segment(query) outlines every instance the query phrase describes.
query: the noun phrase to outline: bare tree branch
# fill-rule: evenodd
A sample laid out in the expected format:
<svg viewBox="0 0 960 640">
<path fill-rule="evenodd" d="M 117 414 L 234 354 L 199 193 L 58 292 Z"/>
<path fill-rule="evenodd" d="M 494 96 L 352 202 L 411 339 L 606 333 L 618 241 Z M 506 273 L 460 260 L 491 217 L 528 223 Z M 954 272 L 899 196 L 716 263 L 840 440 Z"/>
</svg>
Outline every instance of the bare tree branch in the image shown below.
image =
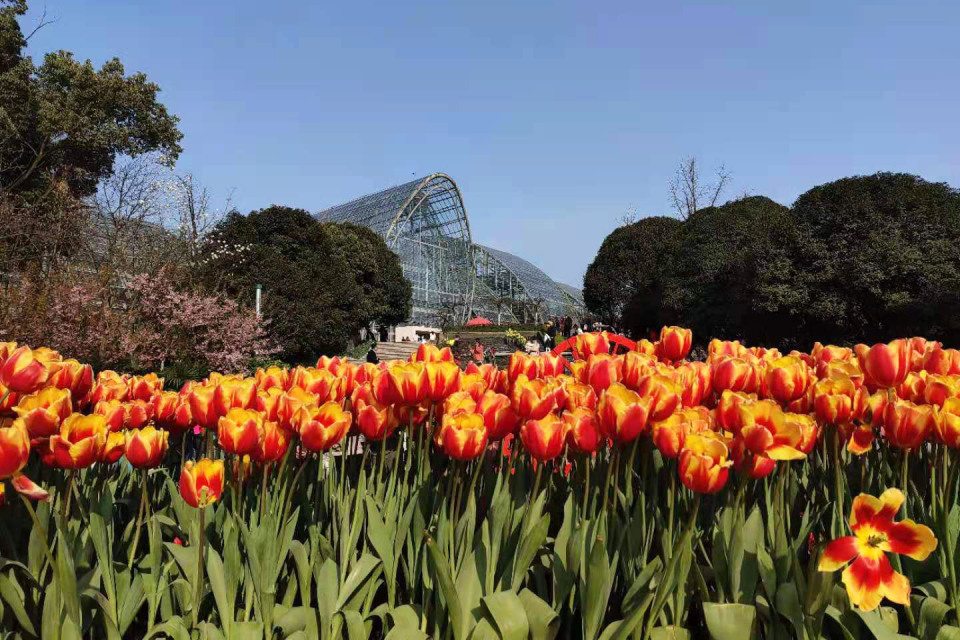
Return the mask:
<svg viewBox="0 0 960 640">
<path fill-rule="evenodd" d="M 722 164 L 718 169 L 716 181 L 711 184 L 704 184 L 701 179 L 696 157 L 692 157 L 682 160 L 670 182 L 670 193 L 672 206 L 681 220 L 685 220 L 702 207 L 715 206 L 732 177 Z"/>
</svg>

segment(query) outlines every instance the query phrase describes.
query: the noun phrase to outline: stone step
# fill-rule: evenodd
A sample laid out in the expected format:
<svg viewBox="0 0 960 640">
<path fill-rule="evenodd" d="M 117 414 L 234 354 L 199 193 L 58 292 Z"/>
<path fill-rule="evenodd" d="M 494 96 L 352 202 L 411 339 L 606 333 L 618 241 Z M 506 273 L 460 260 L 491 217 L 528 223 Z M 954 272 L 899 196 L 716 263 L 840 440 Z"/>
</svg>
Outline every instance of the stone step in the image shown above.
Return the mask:
<svg viewBox="0 0 960 640">
<path fill-rule="evenodd" d="M 401 342 L 378 342 L 375 348 L 376 353 L 381 360 L 406 360 L 417 351 L 419 344 L 411 342 L 407 343 Z"/>
</svg>

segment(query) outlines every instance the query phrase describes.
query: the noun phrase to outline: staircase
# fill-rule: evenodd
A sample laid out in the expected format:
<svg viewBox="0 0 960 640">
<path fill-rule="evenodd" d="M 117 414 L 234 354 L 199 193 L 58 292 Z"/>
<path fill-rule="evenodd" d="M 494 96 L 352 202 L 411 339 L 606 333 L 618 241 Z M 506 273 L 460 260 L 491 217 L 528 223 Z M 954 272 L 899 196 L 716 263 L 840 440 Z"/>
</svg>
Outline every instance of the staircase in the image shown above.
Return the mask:
<svg viewBox="0 0 960 640">
<path fill-rule="evenodd" d="M 377 342 L 375 350 L 381 361 L 386 360 L 408 360 L 410 356 L 416 352 L 420 343 L 410 342 Z"/>
</svg>

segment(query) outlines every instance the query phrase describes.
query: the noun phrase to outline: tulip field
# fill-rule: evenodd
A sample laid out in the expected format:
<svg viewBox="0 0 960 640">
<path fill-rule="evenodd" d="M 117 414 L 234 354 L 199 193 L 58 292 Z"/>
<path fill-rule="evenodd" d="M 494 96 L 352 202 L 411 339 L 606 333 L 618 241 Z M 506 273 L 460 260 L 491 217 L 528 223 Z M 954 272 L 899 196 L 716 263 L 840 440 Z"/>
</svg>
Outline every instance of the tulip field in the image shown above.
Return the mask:
<svg viewBox="0 0 960 640">
<path fill-rule="evenodd" d="M 451 351 L 424 344 L 409 360 L 360 365 L 325 356 L 313 367 L 258 369 L 253 376 L 217 374 L 167 390 L 162 377 L 99 371 L 42 346 L 0 342 L 0 640 L 97 638 L 550 640 L 779 639 L 960 638 L 960 506 L 957 499 L 960 438 L 960 351 L 918 337 L 850 348 L 817 344 L 804 354 L 712 340 L 705 361 L 689 360 L 693 336 L 688 329 L 664 326 L 656 343 L 600 333 L 577 335 L 567 355 L 514 353 L 507 367 L 455 363 Z"/>
</svg>

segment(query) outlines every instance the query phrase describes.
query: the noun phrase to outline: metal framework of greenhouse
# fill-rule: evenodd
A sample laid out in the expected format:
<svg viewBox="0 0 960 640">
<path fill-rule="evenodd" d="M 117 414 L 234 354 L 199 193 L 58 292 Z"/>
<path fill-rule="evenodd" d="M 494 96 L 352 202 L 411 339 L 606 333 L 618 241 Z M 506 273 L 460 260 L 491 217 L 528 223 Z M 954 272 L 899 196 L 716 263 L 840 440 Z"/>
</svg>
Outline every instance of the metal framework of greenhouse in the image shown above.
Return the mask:
<svg viewBox="0 0 960 640">
<path fill-rule="evenodd" d="M 541 321 L 548 315 L 582 316 L 583 300 L 576 288 L 556 283 L 534 265 L 512 254 L 472 243 L 468 217 L 461 193 L 455 182 L 447 174 L 435 173 L 322 211 L 316 215 L 321 221 L 348 222 L 368 227 L 379 234 L 400 259 L 404 274 L 413 286 L 413 309 L 410 323 L 434 325 L 462 323 L 475 315 L 483 315 L 500 323 Z"/>
</svg>

